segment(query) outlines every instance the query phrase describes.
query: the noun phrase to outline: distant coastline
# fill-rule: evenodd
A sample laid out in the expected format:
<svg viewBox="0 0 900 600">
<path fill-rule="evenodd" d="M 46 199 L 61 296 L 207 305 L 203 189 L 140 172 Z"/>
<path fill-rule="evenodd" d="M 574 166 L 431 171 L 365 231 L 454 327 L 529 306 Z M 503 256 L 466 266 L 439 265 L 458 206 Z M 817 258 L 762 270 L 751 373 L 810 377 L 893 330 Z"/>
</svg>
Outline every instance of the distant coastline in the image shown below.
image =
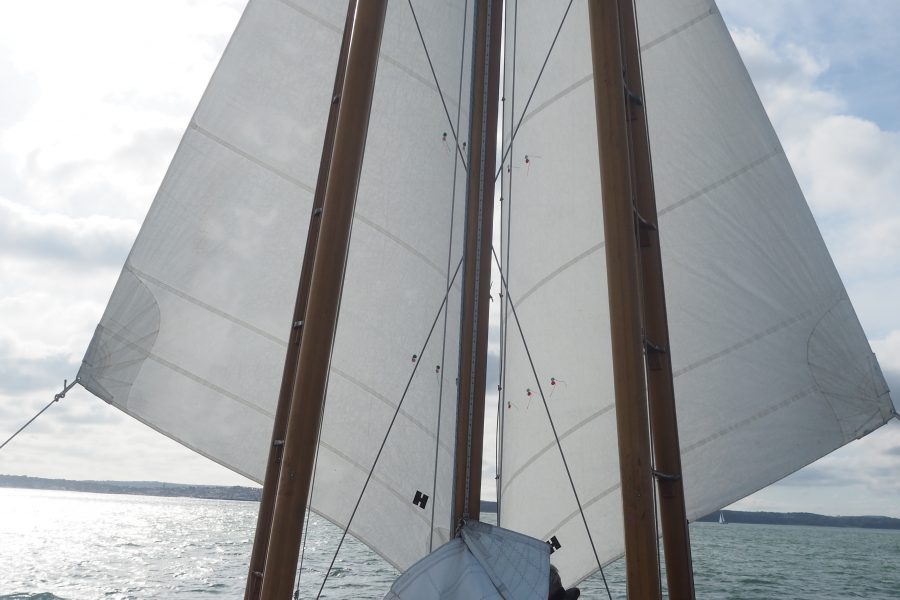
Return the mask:
<svg viewBox="0 0 900 600">
<path fill-rule="evenodd" d="M 86 481 L 42 478 L 26 476 L 0 475 L 0 488 L 16 488 L 70 491 L 96 493 L 174 497 L 246 501 L 259 501 L 261 491 L 260 487 L 197 485 L 147 481 Z M 882 516 L 827 516 L 810 513 L 753 512 L 724 510 L 723 514 L 728 524 L 754 524 L 810 526 L 900 530 L 900 519 Z M 481 501 L 482 512 L 496 512 L 497 504 L 492 501 Z M 695 521 L 701 522 L 718 522 L 720 510 Z"/>
<path fill-rule="evenodd" d="M 900 530 L 900 519 L 882 516 L 827 516 L 811 513 L 748 512 L 743 511 L 722 510 L 696 520 L 700 522 L 717 522 L 721 511 L 727 524 L 752 524 L 810 526 Z"/>
<path fill-rule="evenodd" d="M 222 486 L 183 484 L 149 481 L 86 481 L 59 479 L 52 479 L 24 476 L 0 475 L 0 488 L 16 488 L 54 490 L 112 494 L 139 495 L 173 497 L 191 497 L 196 498 L 247 501 L 259 501 L 261 488 L 240 486 Z"/>
</svg>

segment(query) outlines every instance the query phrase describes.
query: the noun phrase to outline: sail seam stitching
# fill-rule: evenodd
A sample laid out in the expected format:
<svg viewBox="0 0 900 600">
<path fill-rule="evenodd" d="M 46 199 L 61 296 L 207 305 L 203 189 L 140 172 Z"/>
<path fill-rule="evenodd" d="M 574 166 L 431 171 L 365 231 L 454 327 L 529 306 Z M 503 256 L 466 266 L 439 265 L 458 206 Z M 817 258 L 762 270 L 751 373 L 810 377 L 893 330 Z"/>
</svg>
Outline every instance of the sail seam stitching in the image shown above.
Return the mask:
<svg viewBox="0 0 900 600">
<path fill-rule="evenodd" d="M 342 526 L 343 530 L 342 535 L 334 552 L 321 587 L 319 591 L 320 595 L 329 576 L 359 507 L 369 483 L 373 476 L 379 460 L 386 445 L 403 403 L 407 397 L 414 378 L 422 361 L 415 361 L 405 387 L 383 438 L 380 446 L 376 453 L 365 481 L 356 500 L 354 507 L 345 525 Z M 461 259 L 455 270 L 450 285 L 446 289 L 441 303 L 436 313 L 428 333 L 420 351 L 418 355 L 423 356 L 440 317 L 448 301 L 449 293 L 462 265 Z"/>
<path fill-rule="evenodd" d="M 593 80 L 593 74 L 591 73 L 566 87 L 556 94 L 552 96 L 524 116 L 522 120 L 522 124 L 526 123 L 538 114 L 573 92 L 582 86 Z"/>
<path fill-rule="evenodd" d="M 641 51 L 643 52 L 652 48 L 678 35 L 686 30 L 703 21 L 717 12 L 714 6 L 712 7 L 704 13 L 694 18 L 641 46 Z"/>
<path fill-rule="evenodd" d="M 147 358 L 189 379 L 206 387 L 215 392 L 247 407 L 262 415 L 270 418 L 274 418 L 274 414 L 226 389 L 213 383 L 212 382 L 178 366 L 172 362 L 150 351 L 143 348 L 127 339 L 120 333 L 108 330 L 110 336 L 130 348 L 145 354 Z"/>
<path fill-rule="evenodd" d="M 606 578 L 603 572 L 603 566 L 598 554 L 588 522 L 570 469 L 554 422 L 533 360 L 516 309 L 516 304 L 509 295 L 509 291 L 506 280 L 501 272 L 501 284 L 506 293 L 513 316 L 540 397 L 544 408 L 547 419 L 554 437 L 567 478 L 584 525 L 584 529 L 602 577 L 605 583 Z M 500 261 L 493 246 L 491 252 L 498 270 L 500 269 Z"/>
<path fill-rule="evenodd" d="M 379 56 L 379 60 L 386 62 L 397 68 L 424 85 L 433 91 L 440 93 L 428 79 L 389 55 L 381 51 Z M 317 22 L 333 32 L 340 34 L 344 31 L 340 28 L 289 0 L 278 0 L 284 5 L 295 10 L 300 13 Z"/>
<path fill-rule="evenodd" d="M 397 409 L 397 405 L 393 403 L 387 398 L 351 375 L 337 367 L 331 366 L 331 372 L 341 377 L 351 384 L 360 389 L 369 395 L 379 400 L 388 407 L 395 410 Z M 432 438 L 436 437 L 426 426 L 416 419 L 406 411 L 400 410 L 398 413 L 404 417 L 417 428 L 428 436 Z M 443 446 L 447 451 L 452 450 L 448 445 Z"/>
<path fill-rule="evenodd" d="M 549 98 L 522 117 L 519 126 L 527 122 L 546 109 L 587 83 L 593 81 L 593 73 L 590 73 L 585 76 L 577 80 L 554 95 Z M 708 12 L 677 28 L 670 31 L 669 33 L 659 37 L 645 45 L 640 49 L 643 51 L 661 43 L 700 22 L 715 13 L 712 9 Z"/>
<path fill-rule="evenodd" d="M 404 241 L 389 231 L 363 215 L 357 210 L 354 219 L 368 226 L 385 237 L 389 239 L 408 252 L 412 255 L 420 259 L 432 269 L 440 275 L 445 275 L 445 271 L 433 262 L 425 255 L 410 244 Z"/>
<path fill-rule="evenodd" d="M 556 446 L 556 441 L 546 445 L 535 453 L 514 472 L 508 478 L 504 479 L 503 490 L 507 491 L 518 477 L 524 471 L 538 460 L 547 452 Z M 614 405 L 610 404 L 581 420 L 575 425 L 558 436 L 561 442 L 576 432 L 596 419 L 608 413 L 614 409 Z"/>
<path fill-rule="evenodd" d="M 673 379 L 715 361 L 735 351 L 739 350 L 781 330 L 791 326 L 819 312 L 824 308 L 832 304 L 830 303 L 822 303 L 807 310 L 796 314 L 773 325 L 763 331 L 759 332 L 713 354 L 707 356 L 684 367 L 673 372 Z"/>
<path fill-rule="evenodd" d="M 775 157 L 783 154 L 782 148 L 776 148 L 741 168 L 719 179 L 699 190 L 663 208 L 658 211 L 659 216 L 666 214 L 698 198 L 703 196 L 743 175 Z"/>
<path fill-rule="evenodd" d="M 343 35 L 343 28 L 332 23 L 320 16 L 298 5 L 290 0 L 278 0 L 283 4 L 334 32 Z"/>
<path fill-rule="evenodd" d="M 195 305 L 229 321 L 270 341 L 282 347 L 287 348 L 287 343 L 278 337 L 263 330 L 226 312 L 192 296 L 150 275 L 135 268 L 132 263 L 128 262 L 124 268 L 140 279 L 153 284 Z"/>
<path fill-rule="evenodd" d="M 526 292 L 522 294 L 518 303 L 520 307 L 533 293 L 563 272 L 582 260 L 602 249 L 605 248 L 605 240 L 589 248 L 561 265 L 536 283 Z"/>
<path fill-rule="evenodd" d="M 582 508 L 586 509 L 595 504 L 602 499 L 621 488 L 621 483 L 616 483 L 603 490 L 586 501 Z M 580 514 L 578 510 L 572 512 L 561 520 L 554 528 L 549 531 L 546 531 L 541 537 L 541 539 L 548 539 L 554 532 L 559 530 Z"/>
<path fill-rule="evenodd" d="M 771 159 L 782 154 L 783 150 L 779 148 L 738 169 L 722 178 L 658 211 L 658 216 L 661 217 L 700 197 L 705 195 L 754 169 Z M 520 307 L 532 294 L 569 268 L 595 252 L 605 247 L 605 241 L 601 241 L 558 267 L 537 282 L 522 295 L 518 303 Z"/>
<path fill-rule="evenodd" d="M 327 442 L 320 439 L 318 445 L 322 448 L 326 449 L 348 464 L 355 468 L 360 472 L 367 475 L 371 470 L 355 460 L 335 446 Z M 406 505 L 408 502 L 408 498 L 402 495 L 385 479 L 377 475 L 373 474 L 371 480 L 383 486 L 385 490 L 398 500 L 401 504 Z M 428 517 L 423 515 L 420 511 L 411 511 L 411 514 L 427 525 L 429 521 Z"/>
<path fill-rule="evenodd" d="M 770 406 L 724 428 L 682 449 L 682 454 L 685 455 L 733 431 L 741 428 L 751 423 L 759 420 L 789 406 L 794 403 L 817 392 L 815 386 L 810 386 L 785 399 L 774 405 Z"/>
<path fill-rule="evenodd" d="M 232 143 L 221 138 L 199 125 L 196 120 L 192 119 L 189 125 L 189 129 L 193 129 L 217 144 L 289 182 L 311 193 L 314 193 L 314 188 L 304 183 L 298 179 L 269 164 L 247 152 L 241 149 Z"/>
</svg>

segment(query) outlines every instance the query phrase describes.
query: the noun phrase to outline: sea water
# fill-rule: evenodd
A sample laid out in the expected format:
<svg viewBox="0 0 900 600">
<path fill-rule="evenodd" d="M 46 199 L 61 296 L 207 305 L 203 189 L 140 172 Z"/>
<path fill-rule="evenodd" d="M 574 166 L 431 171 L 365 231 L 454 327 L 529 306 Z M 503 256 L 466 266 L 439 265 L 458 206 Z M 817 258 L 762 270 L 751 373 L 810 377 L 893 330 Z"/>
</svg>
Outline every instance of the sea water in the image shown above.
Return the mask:
<svg viewBox="0 0 900 600">
<path fill-rule="evenodd" d="M 0 489 L 0 599 L 166 599 L 237 598 L 242 597 L 258 504 L 249 502 L 97 494 L 40 490 Z M 695 582 L 698 598 L 716 600 L 732 599 L 769 600 L 776 598 L 820 600 L 853 598 L 900 599 L 900 531 L 703 523 L 691 525 Z M 383 597 L 397 573 L 368 549 L 348 537 L 335 561 L 321 597 L 339 600 Z M 299 584 L 300 598 L 315 598 L 342 533 L 332 525 L 314 517 L 310 521 Z M 625 598 L 621 561 L 604 569 L 613 599 Z M 599 573 L 581 584 L 583 598 L 607 598 Z"/>
</svg>

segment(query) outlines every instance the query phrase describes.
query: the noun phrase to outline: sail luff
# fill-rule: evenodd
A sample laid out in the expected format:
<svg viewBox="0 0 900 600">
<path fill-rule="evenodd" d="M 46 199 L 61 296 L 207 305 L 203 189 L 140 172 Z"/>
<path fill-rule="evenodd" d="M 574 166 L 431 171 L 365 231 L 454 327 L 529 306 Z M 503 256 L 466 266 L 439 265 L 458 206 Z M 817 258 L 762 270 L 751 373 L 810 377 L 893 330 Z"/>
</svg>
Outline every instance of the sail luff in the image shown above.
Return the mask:
<svg viewBox="0 0 900 600">
<path fill-rule="evenodd" d="M 335 335 L 357 193 L 362 165 L 387 4 L 387 0 L 371 0 L 357 5 L 354 17 L 334 144 L 323 208 L 319 242 L 314 262 L 302 342 L 298 359 L 297 379 L 293 392 L 272 525 L 260 598 L 271 600 L 290 597 L 298 559 L 305 508 L 308 502 L 331 358 Z"/>
<path fill-rule="evenodd" d="M 348 0 L 348 4 L 343 36 L 335 74 L 331 106 L 329 111 L 310 219 L 285 359 L 284 369 L 273 421 L 273 428 L 261 497 L 256 529 L 245 591 L 245 600 L 256 600 L 261 592 L 262 575 L 265 569 L 266 555 L 272 527 L 272 520 L 293 390 L 296 380 L 299 353 L 315 255 L 333 149 L 341 92 L 344 81 L 352 27 L 357 1 Z"/>
<path fill-rule="evenodd" d="M 618 440 L 628 597 L 637 600 L 660 598 L 654 503 L 652 488 L 649 429 L 645 390 L 635 214 L 628 147 L 629 140 L 619 12 L 617 2 L 593 1 L 588 4 L 593 68 L 607 269 L 613 373 Z"/>
<path fill-rule="evenodd" d="M 478 1 L 475 12 L 475 26 L 469 144 L 464 271 L 458 388 L 457 432 L 455 463 L 453 518 L 454 527 L 462 520 L 479 519 L 480 503 L 487 351 L 494 189 L 496 162 L 496 131 L 499 108 L 500 58 L 502 23 L 502 0 Z"/>
<path fill-rule="evenodd" d="M 646 377 L 652 447 L 658 494 L 659 519 L 661 527 L 669 598 L 693 599 L 694 591 L 690 539 L 686 514 L 673 378 L 662 260 L 647 118 L 639 40 L 634 0 L 619 0 L 626 85 L 629 92 L 629 128 L 635 203 L 640 223 L 639 227 L 642 310 L 644 333 L 653 351 L 647 354 Z"/>
</svg>

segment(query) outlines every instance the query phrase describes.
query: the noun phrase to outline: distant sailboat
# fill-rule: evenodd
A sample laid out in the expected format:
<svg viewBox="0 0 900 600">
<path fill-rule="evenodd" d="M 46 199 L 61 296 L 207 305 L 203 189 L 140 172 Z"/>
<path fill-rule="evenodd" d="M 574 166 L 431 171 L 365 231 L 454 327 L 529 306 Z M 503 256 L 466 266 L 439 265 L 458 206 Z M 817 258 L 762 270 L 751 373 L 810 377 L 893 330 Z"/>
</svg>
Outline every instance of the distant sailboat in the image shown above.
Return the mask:
<svg viewBox="0 0 900 600">
<path fill-rule="evenodd" d="M 722 511 L 720 511 L 719 514 L 718 523 L 721 524 L 725 524 L 727 523 L 726 520 Z"/>
<path fill-rule="evenodd" d="M 354 535 L 402 572 L 432 552 L 470 552 L 480 564 L 504 560 L 503 543 L 527 556 L 539 576 L 516 580 L 515 571 L 485 571 L 488 586 L 528 585 L 538 599 L 550 551 L 566 583 L 576 583 L 623 554 L 625 543 L 620 467 L 621 409 L 616 405 L 607 270 L 590 23 L 585 3 L 508 1 L 505 10 L 505 75 L 501 86 L 496 63 L 473 63 L 473 35 L 484 36 L 484 11 L 498 19 L 500 2 L 391 2 L 387 10 L 370 113 L 356 129 L 366 141 L 362 172 L 328 167 L 328 123 L 337 118 L 336 157 L 345 107 L 360 98 L 346 87 L 357 64 L 344 29 L 374 35 L 371 22 L 358 20 L 377 0 L 365 0 L 348 14 L 339 3 L 308 0 L 251 0 L 180 144 L 85 355 L 78 379 L 91 392 L 157 430 L 237 472 L 260 482 L 285 445 L 306 443 L 317 452 L 310 509 Z M 647 107 L 670 344 L 636 340 L 652 371 L 664 354 L 674 374 L 687 520 L 725 507 L 889 421 L 894 411 L 887 386 L 805 201 L 713 0 L 639 0 L 636 8 L 645 93 L 627 96 L 632 112 Z M 502 184 L 502 241 L 497 248 L 502 274 L 501 396 L 497 479 L 500 527 L 522 533 L 494 532 L 476 521 L 481 459 L 478 402 L 483 406 L 489 278 L 471 273 L 491 263 L 490 215 L 495 174 Z M 332 233 L 314 238 L 337 212 L 314 199 L 359 179 L 349 252 L 332 260 L 339 300 L 320 303 L 340 317 L 323 351 L 305 338 L 328 310 L 293 313 L 300 277 L 324 278 L 323 256 L 340 243 Z M 286 352 L 295 347 L 324 365 L 327 382 L 323 416 L 306 422 L 305 439 L 272 437 Z M 490 81 L 502 88 L 502 152 L 494 158 L 490 140 Z M 680 484 L 682 477 L 644 462 L 640 476 Z M 642 240 L 656 236 L 655 219 L 641 224 Z M 286 384 L 288 394 L 309 382 L 302 375 Z M 482 96 L 489 103 L 473 114 L 473 103 Z M 461 514 L 458 493 L 470 491 Z M 311 222 L 308 254 L 301 252 Z M 478 231 L 482 246 L 467 241 Z"/>
</svg>

